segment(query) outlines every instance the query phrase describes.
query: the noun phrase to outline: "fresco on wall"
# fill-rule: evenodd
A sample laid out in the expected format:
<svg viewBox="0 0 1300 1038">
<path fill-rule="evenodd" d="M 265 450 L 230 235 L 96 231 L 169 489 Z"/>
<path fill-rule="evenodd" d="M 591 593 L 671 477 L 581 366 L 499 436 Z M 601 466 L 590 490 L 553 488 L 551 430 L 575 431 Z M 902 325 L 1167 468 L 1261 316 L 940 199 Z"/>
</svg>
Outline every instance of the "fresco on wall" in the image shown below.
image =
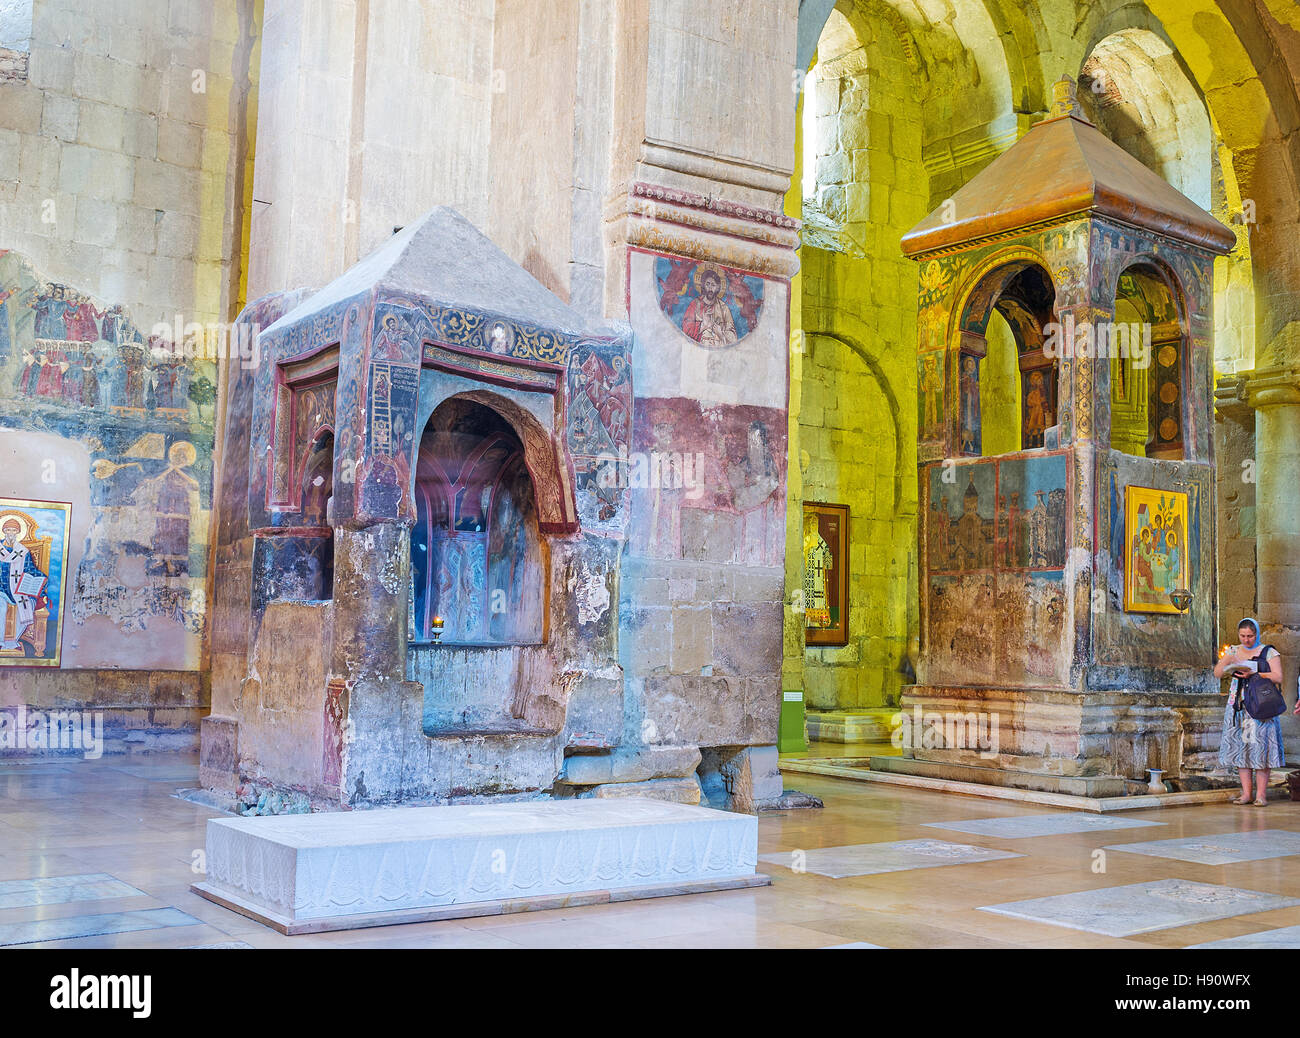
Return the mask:
<svg viewBox="0 0 1300 1038">
<path fill-rule="evenodd" d="M 1066 563 L 1068 522 L 1066 481 L 1068 476 L 1065 455 L 1056 454 L 1040 457 L 1009 459 L 998 463 L 998 488 L 997 557 L 1000 568 L 1062 572 Z"/>
<path fill-rule="evenodd" d="M 741 342 L 757 326 L 763 305 L 765 285 L 764 280 L 717 264 L 660 256 L 655 261 L 655 276 L 661 309 L 671 322 L 689 338 L 707 348 L 724 348 Z"/>
<path fill-rule="evenodd" d="M 959 383 L 960 416 L 959 433 L 961 453 L 978 455 L 982 451 L 979 368 L 981 359 L 969 354 L 962 354 L 960 358 Z"/>
<path fill-rule="evenodd" d="M 991 463 L 956 467 L 937 466 L 930 470 L 929 567 L 931 572 L 956 572 L 990 568 L 994 565 L 995 499 L 995 465 Z"/>
<path fill-rule="evenodd" d="M 635 457 L 628 480 L 632 494 L 649 495 L 646 504 L 633 509 L 633 531 L 643 553 L 659 558 L 685 558 L 780 567 L 784 558 L 785 524 L 784 499 L 787 417 L 779 410 L 745 405 L 703 407 L 698 401 L 681 398 L 639 400 L 634 423 Z"/>
<path fill-rule="evenodd" d="M 568 442 L 575 469 L 575 487 L 580 511 L 586 524 L 603 524 L 616 519 L 625 505 L 628 481 L 619 479 L 619 467 L 627 465 L 631 427 L 633 397 L 630 362 L 623 343 L 584 342 L 575 349 L 568 366 Z"/>
<path fill-rule="evenodd" d="M 1066 612 L 1064 574 L 1068 543 L 1068 460 L 1062 453 L 930 467 L 928 483 L 929 507 L 924 529 L 928 542 L 928 640 L 941 649 L 931 654 L 930 682 L 962 684 L 997 681 L 1017 685 L 1064 682 L 1069 663 L 1062 649 Z"/>
<path fill-rule="evenodd" d="M 72 454 L 89 454 L 89 528 L 79 562 L 67 576 L 67 597 L 61 604 L 69 626 L 97 623 L 98 636 L 75 650 L 74 658 L 86 665 L 138 665 L 141 655 L 103 635 L 103 620 L 121 635 L 138 635 L 160 620 L 177 628 L 146 647 L 154 666 L 194 667 L 204 620 L 207 526 L 211 508 L 212 416 L 216 377 L 215 363 L 170 349 L 167 340 L 142 333 L 123 306 L 98 302 L 74 287 L 43 277 L 17 254 L 0 249 L 0 426 L 63 437 Z M 33 488 L 5 483 L 0 476 L 0 493 L 25 497 Z"/>
<path fill-rule="evenodd" d="M 0 499 L 0 666 L 58 666 L 60 662 L 61 632 L 63 627 L 70 513 L 69 504 L 20 500 Z"/>
<path fill-rule="evenodd" d="M 944 354 L 940 351 L 923 354 L 918 358 L 919 412 L 918 420 L 921 440 L 937 440 L 943 438 Z"/>
<path fill-rule="evenodd" d="M 1035 449 L 1044 447 L 1046 430 L 1056 423 L 1055 413 L 1056 381 L 1053 367 L 1031 370 L 1022 373 L 1022 449 Z"/>
<path fill-rule="evenodd" d="M 370 365 L 369 420 L 368 448 L 362 477 L 365 508 L 372 515 L 400 515 L 405 511 L 410 479 L 410 461 L 415 434 L 412 423 L 417 407 L 420 377 L 418 366 L 375 362 Z"/>
</svg>

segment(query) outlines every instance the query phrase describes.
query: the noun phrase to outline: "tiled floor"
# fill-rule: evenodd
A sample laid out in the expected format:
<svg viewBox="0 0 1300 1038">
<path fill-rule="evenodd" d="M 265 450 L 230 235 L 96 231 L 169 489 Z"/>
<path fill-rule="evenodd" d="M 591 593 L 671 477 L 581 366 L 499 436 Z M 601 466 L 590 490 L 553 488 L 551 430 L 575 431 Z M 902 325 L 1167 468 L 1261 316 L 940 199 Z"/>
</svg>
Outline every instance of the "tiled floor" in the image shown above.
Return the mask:
<svg viewBox="0 0 1300 1038">
<path fill-rule="evenodd" d="M 0 761 L 0 943 L 36 947 L 799 947 L 803 948 L 1020 947 L 1300 947 L 1300 807 L 1281 799 L 1264 809 L 1216 805 L 1125 812 L 1118 820 L 1151 825 L 1098 828 L 1096 818 L 1016 803 L 801 775 L 786 784 L 824 798 L 827 808 L 763 815 L 759 822 L 761 869 L 774 879 L 771 887 L 609 905 L 288 938 L 189 893 L 201 872 L 205 822 L 216 813 L 172 796 L 176 787 L 196 784 L 198 766 L 192 757 L 163 757 L 24 765 Z"/>
</svg>

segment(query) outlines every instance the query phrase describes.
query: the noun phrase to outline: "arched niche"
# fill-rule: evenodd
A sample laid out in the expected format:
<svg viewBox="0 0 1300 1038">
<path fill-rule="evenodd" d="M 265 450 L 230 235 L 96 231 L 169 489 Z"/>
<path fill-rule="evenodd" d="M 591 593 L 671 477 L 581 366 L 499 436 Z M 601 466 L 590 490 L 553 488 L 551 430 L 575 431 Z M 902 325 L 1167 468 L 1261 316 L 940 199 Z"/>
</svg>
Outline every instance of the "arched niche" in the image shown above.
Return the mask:
<svg viewBox="0 0 1300 1038">
<path fill-rule="evenodd" d="M 445 400 L 431 414 L 419 443 L 415 477 L 416 524 L 411 531 L 413 640 L 431 641 L 435 616 L 443 619 L 443 642 L 450 644 L 497 645 L 537 644 L 544 639 L 547 550 L 540 534 L 535 486 L 527 464 L 525 443 L 499 410 L 467 394 Z"/>
<path fill-rule="evenodd" d="M 1184 431 L 1186 427 L 1189 372 L 1185 310 L 1175 274 L 1161 262 L 1148 256 L 1125 267 L 1116 279 L 1110 344 L 1111 386 L 1111 447 L 1126 453 L 1165 460 L 1179 460 L 1185 457 Z"/>
<path fill-rule="evenodd" d="M 1056 424 L 1058 360 L 1045 349 L 1047 329 L 1054 320 L 1056 289 L 1045 265 L 1031 258 L 1012 258 L 983 273 L 966 296 L 957 330 L 955 374 L 957 381 L 957 446 L 963 456 L 983 456 L 996 452 L 988 449 L 986 429 L 1002 438 L 1008 426 L 1020 429 L 1016 442 L 1004 443 L 1000 437 L 992 446 L 1011 448 L 997 453 L 1043 448 L 1047 430 Z M 1008 335 L 1014 347 L 1015 362 L 998 357 Z M 989 414 L 985 408 L 995 401 L 998 410 Z"/>
</svg>

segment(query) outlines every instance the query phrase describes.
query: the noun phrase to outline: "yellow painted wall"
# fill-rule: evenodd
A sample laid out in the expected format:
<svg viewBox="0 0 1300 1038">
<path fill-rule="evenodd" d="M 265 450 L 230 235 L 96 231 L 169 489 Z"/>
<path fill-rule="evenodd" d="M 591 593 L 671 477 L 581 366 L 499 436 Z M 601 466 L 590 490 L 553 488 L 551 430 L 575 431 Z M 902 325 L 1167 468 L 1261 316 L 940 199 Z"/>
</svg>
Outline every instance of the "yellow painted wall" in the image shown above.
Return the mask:
<svg viewBox="0 0 1300 1038">
<path fill-rule="evenodd" d="M 920 160 L 921 107 L 897 42 L 883 37 L 837 64 L 815 95 L 818 197 L 811 213 L 802 207 L 803 123 L 795 151 L 798 165 L 786 209 L 807 221 L 792 321 L 791 439 L 787 582 L 789 592 L 802 586 L 802 501 L 848 504 L 850 511 L 850 637 L 847 646 L 806 648 L 801 659 L 803 685 L 808 709 L 861 709 L 896 703 L 903 684 L 909 634 L 916 628 L 916 267 L 899 252 L 900 236 L 928 213 L 927 177 Z M 786 688 L 798 674 L 797 654 L 803 643 L 801 621 L 787 610 Z"/>
</svg>

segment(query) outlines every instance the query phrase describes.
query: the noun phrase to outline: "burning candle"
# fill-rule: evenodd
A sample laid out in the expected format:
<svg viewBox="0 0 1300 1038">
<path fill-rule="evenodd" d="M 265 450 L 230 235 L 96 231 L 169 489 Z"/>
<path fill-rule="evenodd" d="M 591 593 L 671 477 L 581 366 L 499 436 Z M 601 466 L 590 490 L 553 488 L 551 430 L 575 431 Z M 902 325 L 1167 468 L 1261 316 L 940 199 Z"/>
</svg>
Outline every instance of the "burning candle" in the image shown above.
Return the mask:
<svg viewBox="0 0 1300 1038">
<path fill-rule="evenodd" d="M 443 634 L 444 622 L 443 618 L 439 616 L 435 616 L 432 621 L 432 636 L 435 643 L 439 643 Z"/>
</svg>

